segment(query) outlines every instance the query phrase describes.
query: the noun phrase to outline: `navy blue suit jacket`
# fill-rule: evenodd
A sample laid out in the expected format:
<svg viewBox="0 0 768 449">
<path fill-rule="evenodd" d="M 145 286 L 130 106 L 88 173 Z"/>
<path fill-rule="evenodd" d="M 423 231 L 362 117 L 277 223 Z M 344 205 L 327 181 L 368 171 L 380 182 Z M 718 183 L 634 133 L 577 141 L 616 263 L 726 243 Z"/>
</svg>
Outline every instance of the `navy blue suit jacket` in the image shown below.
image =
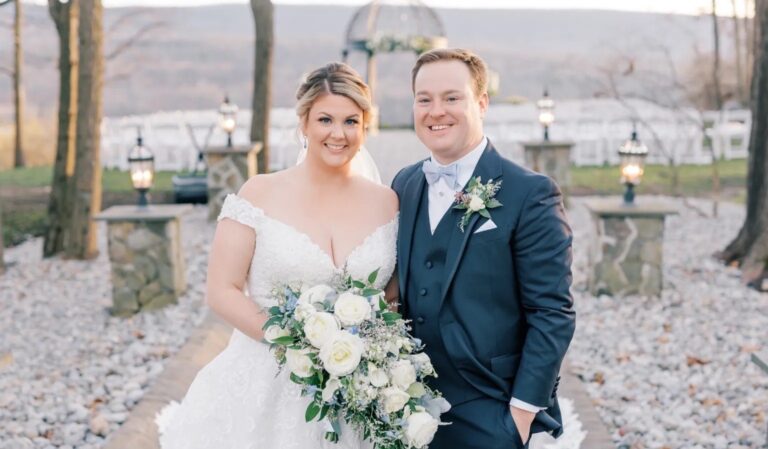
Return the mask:
<svg viewBox="0 0 768 449">
<path fill-rule="evenodd" d="M 550 178 L 524 168 L 502 157 L 489 142 L 474 172 L 485 183 L 490 179 L 503 182 L 496 196 L 503 206 L 489 210 L 495 229 L 474 233 L 486 220 L 478 214 L 473 215 L 461 238 L 453 240 L 447 251 L 444 288 L 441 297 L 439 320 L 444 345 L 460 374 L 473 386 L 488 396 L 507 402 L 512 397 L 549 410 L 537 414 L 534 431 L 544 430 L 559 434 L 561 425 L 556 395 L 560 367 L 575 329 L 575 318 L 571 293 L 572 232 L 566 220 L 560 189 Z M 427 183 L 419 162 L 401 170 L 391 184 L 400 199 L 400 222 L 398 242 L 398 270 L 401 307 L 408 308 L 408 298 L 403 297 L 408 280 L 410 251 L 419 199 Z"/>
</svg>

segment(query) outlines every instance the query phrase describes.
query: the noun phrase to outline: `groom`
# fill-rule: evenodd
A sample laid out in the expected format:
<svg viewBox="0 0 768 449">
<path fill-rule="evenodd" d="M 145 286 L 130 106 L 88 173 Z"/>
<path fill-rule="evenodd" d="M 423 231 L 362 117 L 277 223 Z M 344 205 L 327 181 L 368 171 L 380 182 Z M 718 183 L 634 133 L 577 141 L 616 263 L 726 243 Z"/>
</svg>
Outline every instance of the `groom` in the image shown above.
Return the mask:
<svg viewBox="0 0 768 449">
<path fill-rule="evenodd" d="M 416 134 L 431 153 L 431 158 L 401 170 L 392 182 L 401 204 L 398 244 L 398 272 L 403 316 L 412 321 L 414 335 L 422 340 L 438 374 L 431 385 L 442 392 L 453 408 L 440 419 L 453 424 L 441 427 L 429 448 L 433 449 L 460 449 L 525 448 L 531 433 L 546 431 L 558 436 L 563 429 L 556 395 L 560 366 L 574 331 L 575 319 L 570 291 L 572 233 L 564 215 L 561 193 L 552 180 L 521 167 L 501 156 L 483 133 L 483 119 L 489 104 L 486 66 L 479 57 L 463 49 L 437 49 L 421 55 L 412 71 L 412 85 L 415 97 L 413 108 Z M 456 192 L 466 191 L 468 180 L 474 178 L 500 185 L 497 193 L 475 200 L 469 209 L 454 209 Z M 466 213 L 467 220 L 462 231 L 459 225 Z"/>
</svg>

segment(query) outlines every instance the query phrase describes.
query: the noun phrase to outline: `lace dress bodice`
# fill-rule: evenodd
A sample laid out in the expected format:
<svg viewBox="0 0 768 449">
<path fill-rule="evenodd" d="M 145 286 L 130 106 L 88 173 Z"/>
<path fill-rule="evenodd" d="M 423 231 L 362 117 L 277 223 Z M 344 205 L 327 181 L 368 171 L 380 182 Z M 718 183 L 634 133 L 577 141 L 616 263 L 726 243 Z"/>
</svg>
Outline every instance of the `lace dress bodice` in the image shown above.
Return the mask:
<svg viewBox="0 0 768 449">
<path fill-rule="evenodd" d="M 233 193 L 226 197 L 218 220 L 228 218 L 253 228 L 256 233 L 256 247 L 252 260 L 247 281 L 248 293 L 262 308 L 274 305 L 274 301 L 270 296 L 270 291 L 277 285 L 291 284 L 312 286 L 322 283 L 331 283 L 342 275 L 349 275 L 357 279 L 366 279 L 371 272 L 379 268 L 376 287 L 383 288 L 393 273 L 396 262 L 396 241 L 398 221 L 396 218 L 378 227 L 359 244 L 352 251 L 347 257 L 343 267 L 336 267 L 331 257 L 305 234 L 292 226 L 270 217 L 261 209 Z"/>
<path fill-rule="evenodd" d="M 291 381 L 286 370 L 279 371 L 269 346 L 234 329 L 227 348 L 199 372 L 181 403 L 173 402 L 164 408 L 156 419 L 161 449 L 371 449 L 372 445 L 351 429 L 343 430 L 338 444 L 324 440 L 325 424 L 313 421 L 307 424 L 304 417 L 308 399 L 302 396 L 300 387 Z M 310 286 L 322 283 L 331 284 L 342 276 L 349 275 L 357 279 L 365 279 L 374 270 L 379 269 L 376 286 L 382 289 L 392 276 L 396 261 L 397 218 L 377 228 L 348 255 L 342 267 L 336 267 L 331 257 L 306 235 L 290 225 L 272 218 L 243 198 L 230 193 L 225 200 L 218 220 L 232 219 L 255 230 L 256 242 L 247 280 L 247 295 L 265 309 L 275 304 L 269 293 L 276 286 L 285 284 Z"/>
</svg>

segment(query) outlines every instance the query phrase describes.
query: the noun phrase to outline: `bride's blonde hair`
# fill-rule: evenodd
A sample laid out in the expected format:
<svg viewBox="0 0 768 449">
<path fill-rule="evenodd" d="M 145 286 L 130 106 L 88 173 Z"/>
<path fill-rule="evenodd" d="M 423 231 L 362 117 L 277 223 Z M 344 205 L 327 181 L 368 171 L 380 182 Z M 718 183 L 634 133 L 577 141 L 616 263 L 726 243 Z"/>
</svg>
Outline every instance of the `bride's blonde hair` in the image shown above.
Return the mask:
<svg viewBox="0 0 768 449">
<path fill-rule="evenodd" d="M 359 74 L 347 64 L 336 62 L 332 62 L 315 70 L 308 74 L 297 90 L 296 97 L 297 101 L 296 110 L 297 114 L 302 121 L 306 120 L 310 109 L 315 100 L 325 94 L 332 94 L 341 95 L 350 99 L 363 111 L 363 124 L 366 128 L 370 121 L 372 102 L 370 90 Z"/>
</svg>

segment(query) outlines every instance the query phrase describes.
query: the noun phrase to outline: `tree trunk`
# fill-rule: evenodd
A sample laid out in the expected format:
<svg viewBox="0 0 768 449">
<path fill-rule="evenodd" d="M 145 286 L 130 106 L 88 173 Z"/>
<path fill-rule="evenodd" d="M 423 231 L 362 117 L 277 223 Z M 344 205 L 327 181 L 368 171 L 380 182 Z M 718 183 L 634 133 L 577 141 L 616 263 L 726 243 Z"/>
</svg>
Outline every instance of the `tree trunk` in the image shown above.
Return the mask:
<svg viewBox="0 0 768 449">
<path fill-rule="evenodd" d="M 713 67 L 713 88 L 715 104 L 717 110 L 721 110 L 723 106 L 722 101 L 722 97 L 720 83 L 720 54 L 718 18 L 716 14 L 716 0 L 711 0 L 712 10 L 713 34 L 714 49 L 713 50 L 714 54 Z"/>
<path fill-rule="evenodd" d="M 733 19 L 734 35 L 735 70 L 738 100 L 741 105 L 745 105 L 747 100 L 744 75 L 742 54 L 744 51 L 742 40 L 742 34 L 740 24 L 740 20 L 737 14 L 737 0 L 731 0 L 733 12 L 732 19 Z"/>
<path fill-rule="evenodd" d="M 71 0 L 65 4 L 58 0 L 48 0 L 49 12 L 55 24 L 59 38 L 59 96 L 56 153 L 51 191 L 49 197 L 48 212 L 49 224 L 45 235 L 43 253 L 44 257 L 49 257 L 64 251 L 66 244 L 66 232 L 71 214 L 71 205 L 67 200 L 72 195 L 75 160 L 75 134 L 77 99 L 78 35 L 79 0 Z"/>
<path fill-rule="evenodd" d="M 15 0 L 14 40 L 14 74 L 13 78 L 14 88 L 15 128 L 14 159 L 14 167 L 23 167 L 25 163 L 23 151 L 23 131 L 24 109 L 24 95 L 22 83 L 23 58 L 22 49 L 22 37 L 21 33 L 23 16 L 21 0 Z"/>
<path fill-rule="evenodd" d="M 255 26 L 255 51 L 251 126 L 250 137 L 252 142 L 261 142 L 262 146 L 257 158 L 258 173 L 269 173 L 269 122 L 271 99 L 271 76 L 273 63 L 274 9 L 271 0 L 250 0 Z"/>
<path fill-rule="evenodd" d="M 737 236 L 719 256 L 727 263 L 737 263 L 741 266 L 743 281 L 760 288 L 766 273 L 766 265 L 768 261 L 768 183 L 765 178 L 768 174 L 768 25 L 768 0 L 756 1 L 755 27 L 760 33 L 757 43 L 751 89 L 752 103 L 752 122 L 750 135 L 747 180 L 747 212 L 745 220 Z"/>
<path fill-rule="evenodd" d="M 103 8 L 101 0 L 79 0 L 79 24 L 78 29 L 79 51 L 76 132 L 74 182 L 70 197 L 72 211 L 66 250 L 67 257 L 84 259 L 95 257 L 97 253 L 97 228 L 91 216 L 100 210 L 101 204 L 100 126 L 102 115 L 103 48 Z"/>
<path fill-rule="evenodd" d="M 2 229 L 2 205 L 0 205 L 0 275 L 1 275 L 5 272 L 4 249 L 4 245 Z"/>
</svg>

